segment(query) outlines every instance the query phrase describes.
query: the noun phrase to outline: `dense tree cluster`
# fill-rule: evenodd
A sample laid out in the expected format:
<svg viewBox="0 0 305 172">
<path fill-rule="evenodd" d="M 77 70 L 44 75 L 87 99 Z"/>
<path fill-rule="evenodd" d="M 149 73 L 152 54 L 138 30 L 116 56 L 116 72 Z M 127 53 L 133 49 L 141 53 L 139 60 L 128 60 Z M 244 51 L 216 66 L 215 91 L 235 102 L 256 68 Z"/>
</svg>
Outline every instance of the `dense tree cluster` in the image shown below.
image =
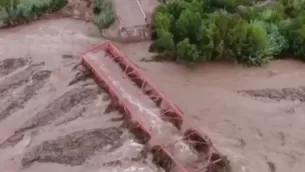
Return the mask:
<svg viewBox="0 0 305 172">
<path fill-rule="evenodd" d="M 266 63 L 270 60 L 285 54 L 290 54 L 301 59 L 305 60 L 305 0 L 278 0 L 271 3 L 254 0 L 164 0 L 158 8 L 154 16 L 155 40 L 150 49 L 157 51 L 162 57 L 170 57 L 174 60 L 182 60 L 192 64 L 196 64 L 201 61 L 220 60 L 232 60 L 249 65 L 261 65 Z"/>
</svg>

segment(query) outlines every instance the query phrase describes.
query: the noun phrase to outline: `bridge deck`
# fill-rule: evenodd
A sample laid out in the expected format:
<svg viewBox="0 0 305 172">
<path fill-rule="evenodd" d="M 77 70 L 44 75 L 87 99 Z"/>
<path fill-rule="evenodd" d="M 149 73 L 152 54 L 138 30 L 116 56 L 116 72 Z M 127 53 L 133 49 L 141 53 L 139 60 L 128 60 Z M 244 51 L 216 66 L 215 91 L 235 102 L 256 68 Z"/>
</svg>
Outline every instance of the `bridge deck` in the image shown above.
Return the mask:
<svg viewBox="0 0 305 172">
<path fill-rule="evenodd" d="M 199 151 L 198 147 L 208 147 L 207 143 L 201 136 L 197 135 L 190 140 L 186 135 L 191 135 L 189 134 L 183 133 L 180 125 L 170 120 L 165 120 L 165 117 L 176 118 L 182 122 L 181 115 L 177 108 L 167 101 L 161 93 L 157 92 L 151 84 L 139 74 L 139 70 L 124 56 L 110 43 L 106 43 L 95 47 L 83 55 L 83 62 L 87 67 L 91 69 L 100 84 L 105 86 L 112 97 L 114 97 L 123 108 L 125 113 L 129 114 L 133 121 L 137 122 L 144 131 L 150 136 L 149 144 L 158 146 L 162 149 L 175 165 L 170 167 L 170 169 L 179 172 L 190 172 L 205 171 L 207 166 L 207 161 L 212 154 L 209 146 L 209 151 L 203 153 Z M 195 146 L 189 141 L 200 142 Z M 151 95 L 159 96 L 159 99 L 154 99 Z M 216 157 L 221 157 L 218 153 Z"/>
</svg>

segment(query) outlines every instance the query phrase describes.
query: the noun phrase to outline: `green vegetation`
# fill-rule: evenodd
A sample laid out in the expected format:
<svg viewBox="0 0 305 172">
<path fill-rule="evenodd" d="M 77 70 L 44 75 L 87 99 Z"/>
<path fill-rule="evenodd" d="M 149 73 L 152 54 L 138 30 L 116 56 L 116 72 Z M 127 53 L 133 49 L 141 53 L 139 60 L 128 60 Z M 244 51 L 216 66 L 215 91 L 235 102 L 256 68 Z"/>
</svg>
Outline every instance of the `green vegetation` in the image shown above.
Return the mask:
<svg viewBox="0 0 305 172">
<path fill-rule="evenodd" d="M 65 6 L 68 3 L 67 0 L 23 0 L 19 2 L 17 0 L 8 2 L 10 1 L 6 0 L 8 1 L 6 3 L 2 2 L 1 5 L 0 13 L 2 14 L 1 20 L 2 20 L 9 26 L 13 26 L 22 23 L 28 22 L 34 19 L 36 19 L 40 17 L 44 14 L 50 12 L 54 12 L 59 10 Z"/>
<path fill-rule="evenodd" d="M 94 22 L 101 32 L 103 28 L 104 29 L 109 28 L 111 24 L 115 21 L 116 17 L 116 14 L 114 9 L 113 4 L 111 0 L 94 0 L 93 3 Z"/>
<path fill-rule="evenodd" d="M 6 8 L 14 4 L 16 4 L 20 2 L 17 0 L 0 0 L 0 21 L 1 23 L 1 20 L 4 20 L 6 16 L 6 12 L 3 10 L 1 10 L 1 9 Z"/>
<path fill-rule="evenodd" d="M 169 57 L 173 60 L 185 61 L 190 64 L 197 64 L 202 61 L 223 60 L 233 60 L 251 66 L 257 66 L 262 65 L 273 59 L 280 57 L 284 54 L 288 54 L 300 59 L 305 60 L 305 0 L 279 0 L 272 3 L 261 5 L 263 2 L 256 0 L 168 0 L 161 3 L 154 16 L 155 40 L 151 47 L 151 50 L 158 52 L 160 57 Z"/>
<path fill-rule="evenodd" d="M 11 4 L 15 4 L 19 2 L 19 0 L 0 0 L 0 6 L 3 7 L 7 7 L 11 5 Z"/>
</svg>

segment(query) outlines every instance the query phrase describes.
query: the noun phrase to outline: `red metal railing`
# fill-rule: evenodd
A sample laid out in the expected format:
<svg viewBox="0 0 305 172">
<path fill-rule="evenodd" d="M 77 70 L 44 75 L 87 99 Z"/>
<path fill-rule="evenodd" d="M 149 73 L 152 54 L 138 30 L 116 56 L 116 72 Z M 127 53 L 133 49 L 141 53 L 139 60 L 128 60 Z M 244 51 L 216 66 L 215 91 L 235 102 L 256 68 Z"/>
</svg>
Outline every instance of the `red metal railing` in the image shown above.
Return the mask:
<svg viewBox="0 0 305 172">
<path fill-rule="evenodd" d="M 169 121 L 179 130 L 183 133 L 183 140 L 187 141 L 196 151 L 208 155 L 202 160 L 208 162 L 202 167 L 195 169 L 188 169 L 172 155 L 168 149 L 172 145 L 159 142 L 155 142 L 158 144 L 152 148 L 152 152 L 154 155 L 156 163 L 163 167 L 168 171 L 172 168 L 172 164 L 175 164 L 175 168 L 180 172 L 189 172 L 206 171 L 217 166 L 222 167 L 227 166 L 227 161 L 225 157 L 221 156 L 206 135 L 202 134 L 196 129 L 192 129 L 195 127 L 190 122 L 186 120 L 181 110 L 167 99 L 165 95 L 147 79 L 143 73 L 133 62 L 122 53 L 110 42 L 106 42 L 95 46 L 83 54 L 83 64 L 92 71 L 98 82 L 109 94 L 112 98 L 112 100 L 116 101 L 119 106 L 121 111 L 131 119 L 131 126 L 133 129 L 140 130 L 145 141 L 146 142 L 152 138 L 154 138 L 154 134 L 149 130 L 151 129 L 142 124 L 145 123 L 139 117 L 133 118 L 133 115 L 137 114 L 128 107 L 128 104 L 125 99 L 119 100 L 119 93 L 113 84 L 105 74 L 97 70 L 98 66 L 86 56 L 88 52 L 94 52 L 102 50 L 111 54 L 111 58 L 120 66 L 126 77 L 130 78 L 139 88 L 147 96 L 161 109 L 161 118 L 165 121 Z M 137 118 L 137 121 L 133 120 Z"/>
</svg>

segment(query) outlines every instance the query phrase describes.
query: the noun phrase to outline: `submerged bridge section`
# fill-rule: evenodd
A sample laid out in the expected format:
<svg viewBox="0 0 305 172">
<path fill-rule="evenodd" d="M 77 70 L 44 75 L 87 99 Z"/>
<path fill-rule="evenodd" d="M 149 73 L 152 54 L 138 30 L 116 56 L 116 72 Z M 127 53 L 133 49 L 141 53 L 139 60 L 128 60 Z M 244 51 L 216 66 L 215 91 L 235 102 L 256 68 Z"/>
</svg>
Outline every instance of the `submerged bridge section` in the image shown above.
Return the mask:
<svg viewBox="0 0 305 172">
<path fill-rule="evenodd" d="M 116 11 L 118 19 L 119 26 L 118 33 L 118 39 L 123 42 L 137 42 L 151 39 L 151 28 L 150 24 L 152 15 L 152 9 L 147 7 L 149 6 L 149 5 L 154 7 L 158 4 L 156 3 L 152 3 L 156 1 L 157 0 L 141 0 L 143 1 L 135 0 L 113 0 Z"/>
<path fill-rule="evenodd" d="M 102 86 L 110 95 L 112 102 L 112 106 L 119 109 L 124 116 L 126 126 L 145 144 L 149 145 L 150 151 L 154 157 L 153 159 L 155 163 L 163 168 L 168 172 L 224 172 L 229 170 L 228 160 L 216 150 L 209 139 L 192 125 L 191 123 L 187 122 L 181 110 L 167 99 L 165 95 L 150 82 L 139 68 L 138 68 L 110 42 L 106 42 L 92 48 L 83 55 L 82 61 L 85 66 L 92 71 L 98 84 Z"/>
</svg>

